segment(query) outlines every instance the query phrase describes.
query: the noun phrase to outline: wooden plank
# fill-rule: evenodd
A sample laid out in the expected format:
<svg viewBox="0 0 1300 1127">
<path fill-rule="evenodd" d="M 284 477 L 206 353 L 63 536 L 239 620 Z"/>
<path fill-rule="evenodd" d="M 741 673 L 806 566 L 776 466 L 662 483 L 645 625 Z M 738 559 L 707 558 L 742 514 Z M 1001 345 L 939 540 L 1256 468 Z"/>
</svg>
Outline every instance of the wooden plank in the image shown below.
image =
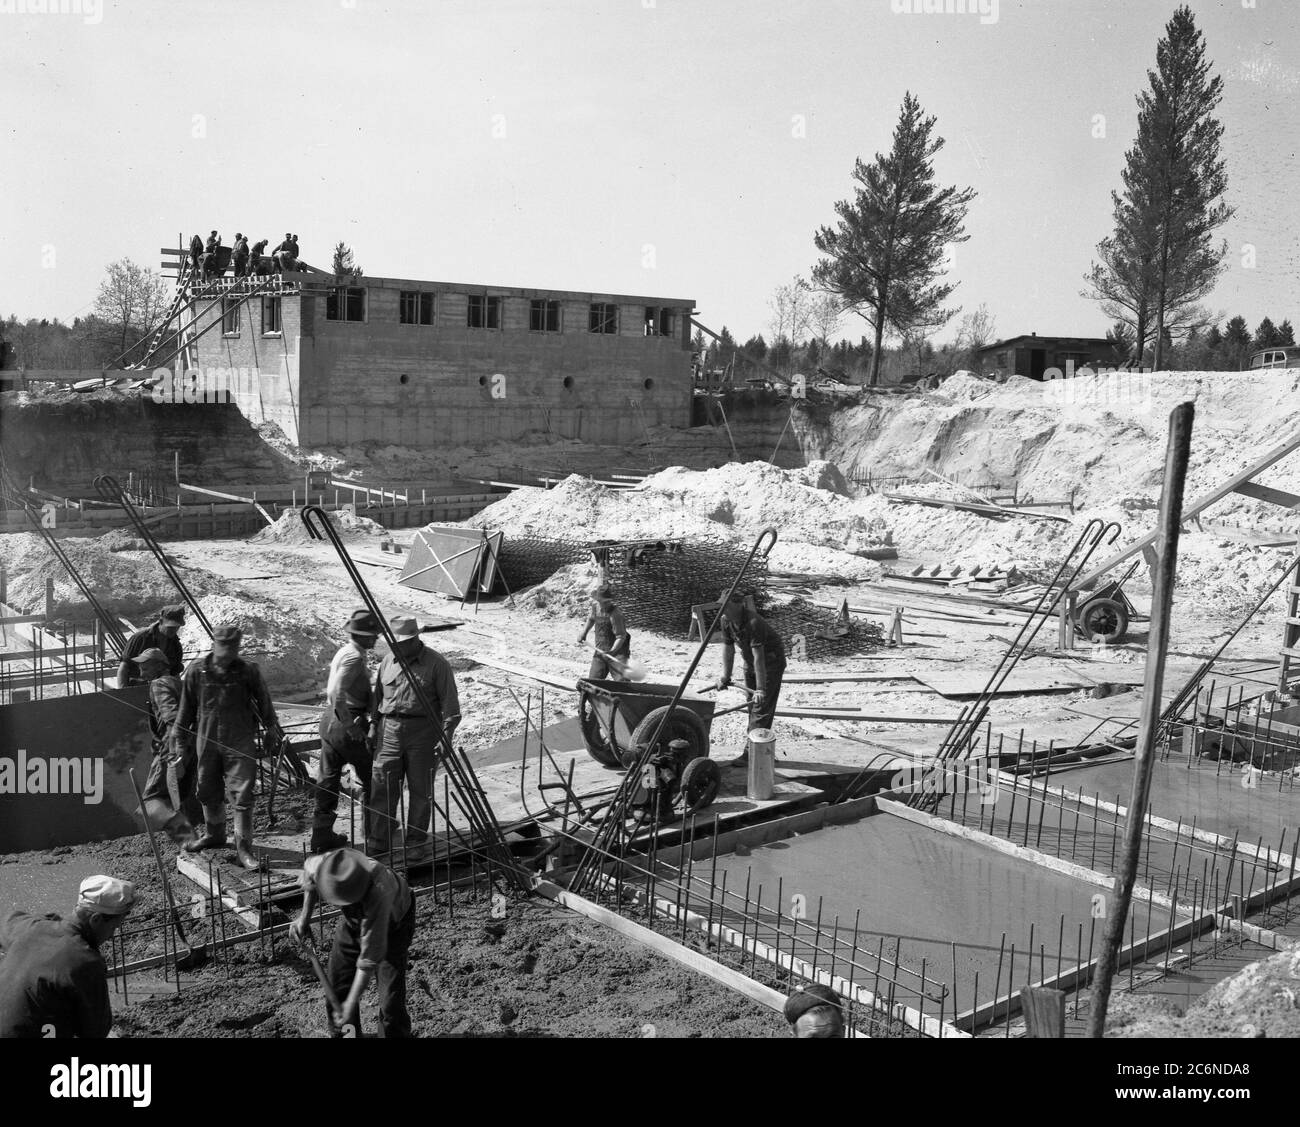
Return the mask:
<svg viewBox="0 0 1300 1127">
<path fill-rule="evenodd" d="M 1025 986 L 1020 993 L 1021 1006 L 1025 1020 L 1027 1036 L 1033 1038 L 1065 1038 L 1065 992 L 1060 990 Z"/>
<path fill-rule="evenodd" d="M 484 657 L 471 658 L 478 664 L 530 679 L 554 688 L 573 693 L 577 693 L 576 679 L 566 682 L 535 671 L 512 665 Z"/>
<path fill-rule="evenodd" d="M 1012 670 L 993 695 L 998 696 L 1020 695 L 1038 692 L 1074 691 L 1095 686 L 1096 682 L 1055 670 L 1037 670 L 1017 668 Z M 936 692 L 946 697 L 976 696 L 984 693 L 994 669 L 965 671 L 927 670 L 916 674 L 916 679 Z"/>
<path fill-rule="evenodd" d="M 883 723 L 908 723 L 949 726 L 957 720 L 957 716 L 888 715 L 860 712 L 847 712 L 838 710 L 794 707 L 785 709 L 777 709 L 775 713 L 776 717 L 876 722 Z"/>
<path fill-rule="evenodd" d="M 783 1013 L 786 1000 L 785 995 L 674 941 L 546 880 L 538 880 L 534 887 L 536 892 L 571 910 L 624 936 L 687 968 L 727 987 L 747 998 L 770 1009 Z"/>
<path fill-rule="evenodd" d="M 1270 503 L 1285 509 L 1292 509 L 1300 505 L 1300 496 L 1278 489 L 1262 485 L 1252 481 L 1243 482 L 1233 491 L 1244 496 Z"/>
</svg>

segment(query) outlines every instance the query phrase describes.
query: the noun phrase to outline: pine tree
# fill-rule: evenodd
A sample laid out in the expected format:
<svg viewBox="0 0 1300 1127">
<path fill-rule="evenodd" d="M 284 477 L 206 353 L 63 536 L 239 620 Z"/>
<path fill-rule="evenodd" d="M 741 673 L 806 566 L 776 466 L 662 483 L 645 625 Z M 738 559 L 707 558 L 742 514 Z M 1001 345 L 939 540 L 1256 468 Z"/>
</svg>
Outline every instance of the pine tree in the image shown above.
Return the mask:
<svg viewBox="0 0 1300 1127">
<path fill-rule="evenodd" d="M 1295 344 L 1293 329 L 1289 319 L 1285 319 L 1277 328 L 1277 337 L 1275 344 L 1279 346 L 1294 346 Z"/>
<path fill-rule="evenodd" d="M 1203 39 L 1188 5 L 1181 5 L 1167 24 L 1165 36 L 1157 45 L 1156 70 L 1147 72 L 1151 88 L 1139 95 L 1138 133 L 1124 170 L 1121 223 L 1116 235 L 1135 253 L 1150 283 L 1154 310 L 1154 368 L 1160 369 L 1167 346 L 1165 327 L 1172 328 L 1177 314 L 1207 296 L 1224 268 L 1227 244 L 1212 245 L 1213 232 L 1230 218 L 1234 211 L 1222 201 L 1227 187 L 1226 167 L 1220 156 L 1221 123 L 1213 115 L 1222 97 L 1222 78 L 1212 74 Z"/>
<path fill-rule="evenodd" d="M 863 317 L 874 328 L 869 384 L 878 382 L 882 341 L 887 330 L 901 337 L 939 328 L 956 312 L 943 306 L 956 287 L 942 283 L 946 247 L 966 240 L 963 223 L 975 191 L 955 187 L 937 188 L 932 160 L 945 143 L 933 133 L 936 117 L 924 115 L 917 99 L 909 91 L 904 98 L 889 155 L 878 154 L 869 166 L 858 158 L 854 166 L 855 197 L 835 203 L 838 226 L 820 228 L 813 241 L 824 257 L 814 266 L 813 279 L 819 288 L 838 297 L 842 307 Z"/>
<path fill-rule="evenodd" d="M 1269 348 L 1280 343 L 1278 330 L 1269 317 L 1265 316 L 1257 328 L 1252 343 L 1255 350 Z"/>
<path fill-rule="evenodd" d="M 1251 349 L 1251 336 L 1244 317 L 1239 315 L 1234 317 L 1226 324 L 1221 351 L 1224 361 L 1226 370 L 1242 370 Z"/>
</svg>

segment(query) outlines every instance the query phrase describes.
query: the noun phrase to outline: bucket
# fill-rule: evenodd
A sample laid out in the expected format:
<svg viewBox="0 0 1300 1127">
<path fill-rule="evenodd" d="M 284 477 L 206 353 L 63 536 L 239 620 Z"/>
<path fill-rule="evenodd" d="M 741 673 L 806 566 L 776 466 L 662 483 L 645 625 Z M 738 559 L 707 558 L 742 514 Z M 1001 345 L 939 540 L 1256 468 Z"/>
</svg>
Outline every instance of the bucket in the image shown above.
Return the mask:
<svg viewBox="0 0 1300 1127">
<path fill-rule="evenodd" d="M 747 796 L 750 800 L 763 801 L 771 799 L 774 789 L 775 734 L 770 729 L 758 728 L 748 732 L 748 763 Z"/>
</svg>

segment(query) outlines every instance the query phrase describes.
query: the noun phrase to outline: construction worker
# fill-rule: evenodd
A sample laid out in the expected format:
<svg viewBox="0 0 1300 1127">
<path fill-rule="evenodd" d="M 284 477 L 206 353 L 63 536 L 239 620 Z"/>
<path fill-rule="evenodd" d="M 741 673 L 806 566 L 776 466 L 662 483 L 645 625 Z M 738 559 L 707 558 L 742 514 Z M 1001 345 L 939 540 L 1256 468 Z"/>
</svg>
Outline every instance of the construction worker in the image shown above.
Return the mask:
<svg viewBox="0 0 1300 1127">
<path fill-rule="evenodd" d="M 204 244 L 202 238 L 196 233 L 192 238 L 189 245 L 189 257 L 192 273 L 197 274 L 200 264 L 200 260 L 204 250 Z"/>
<path fill-rule="evenodd" d="M 192 750 L 197 762 L 197 797 L 202 805 L 205 833 L 184 847 L 191 853 L 226 844 L 226 799 L 235 809 L 235 851 L 240 864 L 248 870 L 259 868 L 252 851 L 253 793 L 257 759 L 256 738 L 259 727 L 265 730 L 264 746 L 278 746 L 284 740 L 267 687 L 257 665 L 238 657 L 243 633 L 235 626 L 219 626 L 213 632 L 211 653 L 190 663 L 182 680 L 181 704 L 172 735 L 185 755 Z"/>
<path fill-rule="evenodd" d="M 302 269 L 300 261 L 300 257 L 301 259 L 298 237 L 296 233 L 291 236 L 292 253 L 294 260 L 296 269 Z"/>
<path fill-rule="evenodd" d="M 841 999 L 830 987 L 820 984 L 812 984 L 797 991 L 788 998 L 784 1007 L 784 1015 L 795 1037 L 801 1039 L 831 1039 L 844 1037 L 844 1022 Z"/>
<path fill-rule="evenodd" d="M 104 1038 L 110 1035 L 112 1020 L 106 965 L 99 948 L 121 927 L 135 900 L 134 884 L 99 874 L 81 881 L 74 918 L 66 921 L 56 914 L 40 916 L 18 910 L 10 912 L 0 929 L 0 1038 L 26 1038 L 61 1037 Z"/>
<path fill-rule="evenodd" d="M 327 685 L 325 709 L 320 720 L 321 756 L 310 849 L 312 853 L 324 852 L 349 844 L 347 836 L 333 832 L 343 767 L 350 764 L 360 781 L 368 810 L 373 750 L 369 745 L 370 714 L 372 694 L 366 656 L 376 645 L 381 625 L 374 615 L 363 609 L 354 612 L 344 628 L 351 640 L 336 652 L 331 662 Z"/>
<path fill-rule="evenodd" d="M 153 757 L 143 793 L 144 815 L 152 827 L 164 830 L 173 841 L 183 845 L 193 838 L 192 827 L 202 819 L 202 810 L 195 796 L 195 765 L 192 754 L 177 746 L 171 735 L 180 706 L 181 680 L 168 672 L 169 660 L 160 649 L 152 648 L 133 658 L 150 689 L 150 725 L 153 749 Z"/>
<path fill-rule="evenodd" d="M 247 267 L 248 276 L 258 275 L 271 272 L 268 266 L 264 271 L 265 248 L 270 240 L 263 239 L 252 245 Z"/>
<path fill-rule="evenodd" d="M 608 584 L 601 584 L 592 593 L 592 604 L 577 643 L 583 645 L 589 631 L 595 630 L 594 644 L 597 652 L 593 655 L 589 672 L 589 679 L 609 679 L 622 681 L 628 679 L 613 668 L 602 654 L 626 660 L 630 653 L 630 638 L 623 615 L 613 600 L 612 590 Z"/>
<path fill-rule="evenodd" d="M 167 673 L 179 677 L 184 670 L 183 651 L 178 635 L 185 622 L 185 608 L 179 604 L 162 607 L 156 621 L 149 626 L 138 630 L 128 639 L 118 671 L 118 683 L 121 688 L 144 681 L 143 672 L 135 659 L 148 649 L 160 649 L 167 658 Z"/>
<path fill-rule="evenodd" d="M 405 878 L 391 869 L 353 849 L 340 849 L 306 859 L 301 880 L 304 896 L 301 912 L 290 926 L 291 938 L 300 943 L 311 938 L 309 922 L 317 900 L 344 909 L 335 927 L 326 973 L 341 1008 L 326 1007 L 332 1031 L 339 1035 L 360 1036 L 360 999 L 373 975 L 378 981 L 381 1034 L 386 1038 L 411 1037 L 411 1023 L 406 1004 L 406 972 L 408 952 L 415 930 L 415 901 Z"/>
<path fill-rule="evenodd" d="M 234 277 L 240 277 L 245 276 L 250 252 L 247 237 L 241 233 L 236 232 L 232 260 Z"/>
<path fill-rule="evenodd" d="M 283 273 L 295 268 L 296 252 L 291 233 L 286 233 L 283 241 L 273 250 L 272 255 L 278 269 Z"/>
<path fill-rule="evenodd" d="M 202 259 L 202 271 L 204 279 L 217 276 L 219 272 L 217 265 L 217 251 L 222 243 L 217 231 L 213 229 L 205 245 L 205 249 Z"/>
<path fill-rule="evenodd" d="M 376 750 L 371 782 L 372 808 L 368 852 L 381 855 L 390 852 L 392 830 L 404 779 L 408 790 L 408 807 L 405 840 L 408 846 L 418 847 L 426 843 L 430 825 L 432 789 L 439 725 L 445 732 L 449 746 L 460 718 L 458 692 L 452 670 L 445 658 L 422 643 L 415 618 L 399 615 L 389 621 L 396 646 L 382 661 L 374 685 L 375 724 L 371 732 Z M 434 712 L 431 716 L 405 674 L 400 658 L 404 659 Z"/>
<path fill-rule="evenodd" d="M 721 691 L 730 685 L 736 648 L 740 647 L 745 673 L 745 684 L 750 693 L 749 730 L 771 728 L 786 665 L 785 648 L 782 638 L 761 616 L 748 610 L 742 598 L 734 593 L 728 601 L 726 591 L 720 597 L 722 603 L 723 671 L 715 686 Z M 748 748 L 744 751 L 736 763 L 747 763 Z"/>
</svg>

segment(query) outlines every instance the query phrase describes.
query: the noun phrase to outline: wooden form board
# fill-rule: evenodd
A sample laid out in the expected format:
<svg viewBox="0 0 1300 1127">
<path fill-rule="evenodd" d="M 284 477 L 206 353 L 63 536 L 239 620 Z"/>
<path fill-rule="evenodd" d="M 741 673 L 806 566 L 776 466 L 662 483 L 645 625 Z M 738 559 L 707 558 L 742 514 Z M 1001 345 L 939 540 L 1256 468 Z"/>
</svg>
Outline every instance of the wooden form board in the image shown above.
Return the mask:
<svg viewBox="0 0 1300 1127">
<path fill-rule="evenodd" d="M 398 583 L 418 590 L 451 595 L 462 600 L 475 593 L 490 593 L 495 578 L 497 558 L 503 533 L 449 526 L 429 526 L 416 532 Z"/>
</svg>

